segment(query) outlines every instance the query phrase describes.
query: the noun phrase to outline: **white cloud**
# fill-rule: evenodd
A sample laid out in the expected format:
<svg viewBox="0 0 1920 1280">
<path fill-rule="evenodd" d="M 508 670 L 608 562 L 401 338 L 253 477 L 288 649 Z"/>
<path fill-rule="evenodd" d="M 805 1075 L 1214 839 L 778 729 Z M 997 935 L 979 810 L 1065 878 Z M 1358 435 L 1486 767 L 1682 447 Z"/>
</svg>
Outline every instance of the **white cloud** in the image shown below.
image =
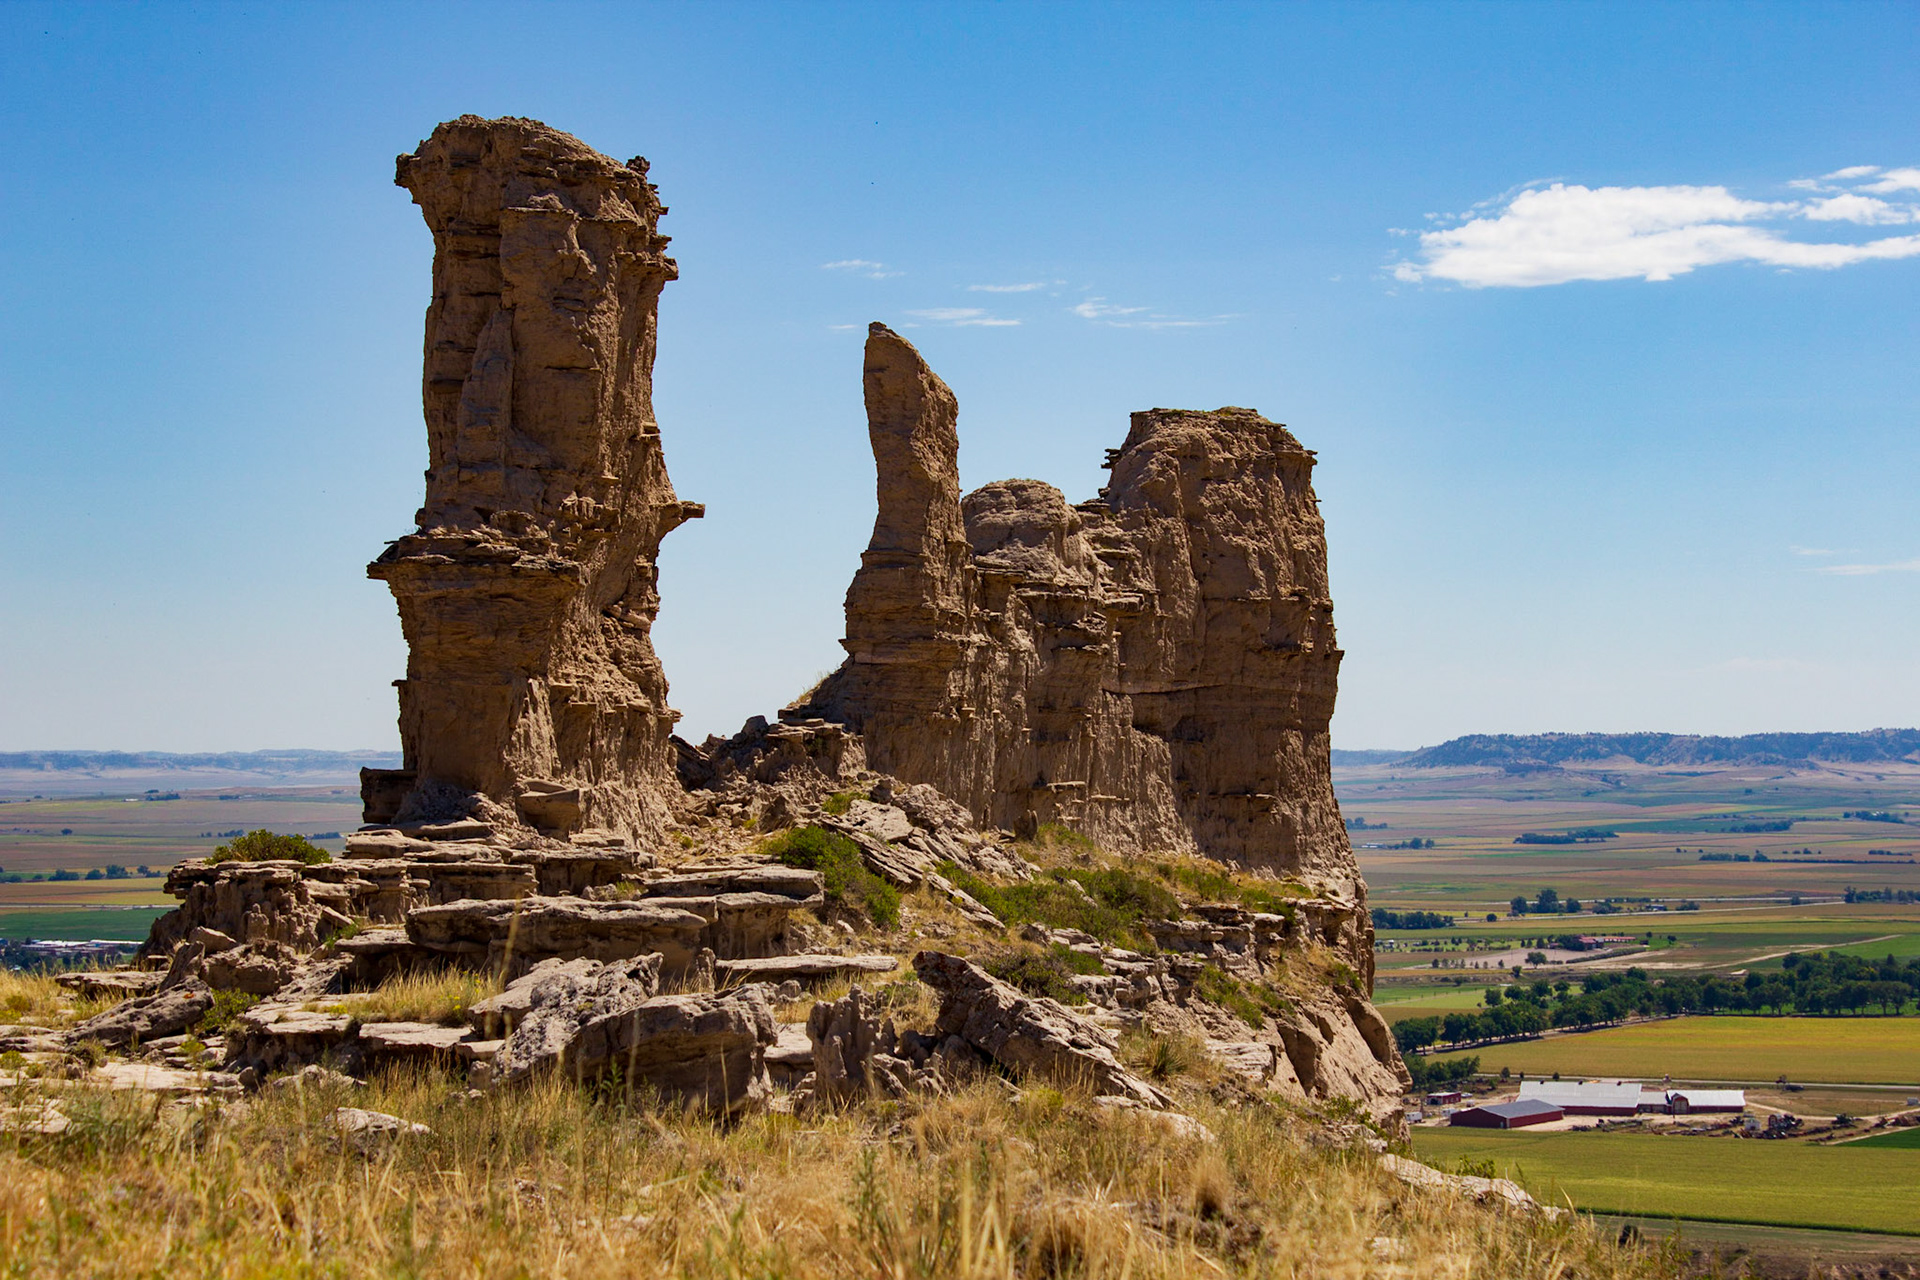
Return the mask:
<svg viewBox="0 0 1920 1280">
<path fill-rule="evenodd" d="M 1858 165 L 1845 167 L 1823 176 L 1823 181 L 1852 180 L 1872 175 L 1881 171 L 1879 166 L 1865 165 Z"/>
<path fill-rule="evenodd" d="M 1886 171 L 1880 180 L 1867 185 L 1864 190 L 1880 194 L 1886 194 L 1904 191 L 1920 191 L 1920 168 L 1909 167 Z"/>
<path fill-rule="evenodd" d="M 930 322 L 948 324 L 961 327 L 999 327 L 1018 326 L 1022 321 L 1015 319 L 996 317 L 979 308 L 947 307 L 911 310 L 907 314 Z"/>
<path fill-rule="evenodd" d="M 904 272 L 888 269 L 885 263 L 861 259 L 847 259 L 821 264 L 821 269 L 856 273 L 872 279 L 884 279 L 900 276 Z"/>
<path fill-rule="evenodd" d="M 1792 554 L 1800 556 L 1825 556 L 1837 554 L 1837 552 L 1829 549 L 1811 548 L 1794 545 L 1789 548 Z"/>
<path fill-rule="evenodd" d="M 1843 576 L 1862 576 L 1893 572 L 1920 572 L 1920 559 L 1880 564 L 1844 564 L 1819 567 L 1816 571 L 1823 574 Z"/>
<path fill-rule="evenodd" d="M 1761 224 L 1790 219 L 1878 224 L 1920 221 L 1920 206 L 1891 204 L 1848 192 L 1810 201 L 1762 201 L 1743 198 L 1720 186 L 1589 187 L 1558 182 L 1526 188 L 1459 224 L 1420 233 L 1420 261 L 1400 261 L 1392 270 L 1403 282 L 1446 281 L 1473 287 L 1534 287 L 1583 280 L 1641 279 L 1662 282 L 1704 266 L 1748 261 L 1785 268 L 1835 268 L 1869 260 L 1920 257 L 1920 236 L 1891 237 L 1861 242 L 1810 242 L 1787 239 L 1780 230 Z M 1920 191 L 1920 170 L 1895 170 L 1866 190 L 1893 190 L 1885 184 L 1911 174 L 1913 187 Z M 1831 190 L 1805 179 L 1802 188 Z"/>
<path fill-rule="evenodd" d="M 1902 208 L 1873 197 L 1847 193 L 1808 202 L 1800 212 L 1800 216 L 1813 221 L 1846 221 L 1865 225 L 1906 223 L 1920 220 L 1920 216 L 1913 208 Z"/>
<path fill-rule="evenodd" d="M 1046 287 L 1046 282 L 1027 282 L 1012 284 L 977 284 L 967 286 L 967 291 L 1002 294 L 1022 293 L 1035 291 Z"/>
<path fill-rule="evenodd" d="M 1092 297 L 1081 302 L 1069 309 L 1075 314 L 1089 320 L 1106 319 L 1140 313 L 1150 309 L 1145 307 L 1122 307 L 1107 303 L 1103 297 Z"/>
</svg>

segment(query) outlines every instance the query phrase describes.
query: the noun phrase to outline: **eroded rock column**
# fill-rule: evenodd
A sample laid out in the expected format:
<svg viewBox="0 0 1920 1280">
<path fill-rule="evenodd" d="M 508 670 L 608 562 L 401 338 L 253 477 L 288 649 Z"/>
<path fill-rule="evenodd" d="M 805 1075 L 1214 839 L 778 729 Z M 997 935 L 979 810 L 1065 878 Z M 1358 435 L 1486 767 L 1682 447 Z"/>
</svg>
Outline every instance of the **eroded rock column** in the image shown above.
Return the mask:
<svg viewBox="0 0 1920 1280">
<path fill-rule="evenodd" d="M 411 192 L 434 236 L 433 297 L 426 319 L 423 395 L 429 447 L 426 495 L 414 532 L 399 539 L 367 569 L 394 591 L 410 653 L 405 681 L 398 682 L 404 769 L 367 780 L 368 821 L 471 817 L 560 835 L 589 826 L 641 837 L 663 829 L 675 788 L 666 679 L 649 638 L 658 607 L 656 557 L 662 537 L 703 508 L 677 499 L 667 474 L 650 396 L 660 289 L 678 273 L 657 227 L 663 208 L 641 158 L 622 164 L 535 120 L 464 117 L 441 125 L 414 153 L 398 157 L 396 183 Z"/>
</svg>

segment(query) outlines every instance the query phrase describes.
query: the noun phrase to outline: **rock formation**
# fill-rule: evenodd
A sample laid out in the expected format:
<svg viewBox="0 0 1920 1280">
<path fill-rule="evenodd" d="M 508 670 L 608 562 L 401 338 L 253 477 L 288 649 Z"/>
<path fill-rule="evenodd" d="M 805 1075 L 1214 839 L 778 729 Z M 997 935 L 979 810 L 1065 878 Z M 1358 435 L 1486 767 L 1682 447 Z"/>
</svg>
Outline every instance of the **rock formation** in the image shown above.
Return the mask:
<svg viewBox="0 0 1920 1280">
<path fill-rule="evenodd" d="M 997 481 L 961 498 L 958 481 L 955 397 L 903 338 L 876 323 L 866 346 L 864 394 L 878 473 L 878 519 L 846 599 L 846 663 L 783 718 L 837 722 L 862 735 L 868 765 L 909 782 L 930 784 L 988 824 L 1028 834 L 1044 823 L 1064 823 L 1113 848 L 1194 851 L 1231 863 L 1300 876 L 1359 898 L 1364 892 L 1332 791 L 1327 740 L 1341 652 L 1335 647 L 1322 524 L 1310 480 L 1314 457 L 1284 428 L 1247 409 L 1136 412 L 1126 442 L 1108 458 L 1113 478 L 1097 499 L 1070 506 L 1055 487 L 1033 480 Z"/>
<path fill-rule="evenodd" d="M 674 496 L 650 399 L 658 293 L 678 272 L 656 227 L 664 211 L 641 158 L 621 164 L 534 120 L 466 117 L 439 126 L 414 154 L 398 157 L 396 182 L 411 192 L 434 236 L 433 299 L 427 313 L 423 391 L 430 464 L 417 530 L 393 543 L 367 570 L 392 588 L 410 651 L 406 679 L 398 683 L 404 768 L 365 777 L 368 822 L 477 816 L 497 826 L 561 835 L 593 826 L 631 837 L 658 834 L 667 825 L 675 777 L 666 681 L 649 636 L 658 606 L 656 556 L 662 537 L 703 508 Z"/>
</svg>

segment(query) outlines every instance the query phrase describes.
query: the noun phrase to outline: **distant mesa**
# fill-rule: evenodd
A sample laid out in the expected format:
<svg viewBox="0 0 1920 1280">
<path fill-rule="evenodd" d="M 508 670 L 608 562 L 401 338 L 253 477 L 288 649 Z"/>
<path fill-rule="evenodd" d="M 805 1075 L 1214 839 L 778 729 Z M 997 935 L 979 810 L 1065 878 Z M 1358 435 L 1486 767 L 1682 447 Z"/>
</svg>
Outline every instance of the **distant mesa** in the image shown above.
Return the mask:
<svg viewBox="0 0 1920 1280">
<path fill-rule="evenodd" d="M 1736 766 L 1811 767 L 1818 765 L 1920 763 L 1920 729 L 1877 729 L 1859 732 L 1768 733 L 1733 737 L 1660 733 L 1501 735 L 1467 735 L 1411 752 L 1334 750 L 1331 755 L 1335 767 L 1397 764 L 1413 768 L 1494 767 L 1516 772 L 1544 771 L 1568 765 L 1602 765 L 1616 761 L 1652 766 L 1732 767 Z"/>
</svg>

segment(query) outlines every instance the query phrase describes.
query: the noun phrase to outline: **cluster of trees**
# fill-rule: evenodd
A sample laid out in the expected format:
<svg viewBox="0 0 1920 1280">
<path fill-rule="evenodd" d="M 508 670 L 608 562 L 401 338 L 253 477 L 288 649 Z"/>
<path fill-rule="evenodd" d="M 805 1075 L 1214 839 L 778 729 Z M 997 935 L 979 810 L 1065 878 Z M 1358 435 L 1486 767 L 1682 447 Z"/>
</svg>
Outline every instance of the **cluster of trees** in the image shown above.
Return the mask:
<svg viewBox="0 0 1920 1280">
<path fill-rule="evenodd" d="M 136 874 L 142 878 L 153 874 L 146 865 L 139 866 L 135 872 L 130 872 L 124 865 L 109 864 L 103 868 L 95 868 L 82 872 L 64 868 L 51 871 L 34 873 L 14 872 L 0 874 L 0 883 L 20 883 L 92 881 L 125 879 Z"/>
<path fill-rule="evenodd" d="M 1533 845 L 1562 845 L 1602 841 L 1619 838 L 1616 830 L 1596 827 L 1574 828 L 1562 833 L 1525 832 L 1513 840 L 1514 844 Z"/>
<path fill-rule="evenodd" d="M 1531 903 L 1523 896 L 1517 894 L 1510 902 L 1511 914 L 1518 916 L 1531 912 L 1539 914 L 1576 913 L 1582 909 L 1578 899 L 1569 898 L 1563 901 L 1553 888 L 1542 888 Z"/>
<path fill-rule="evenodd" d="M 1859 810 L 1857 811 L 1844 811 L 1842 815 L 1843 819 L 1849 819 L 1887 823 L 1904 824 L 1905 820 L 1903 816 L 1889 811 L 1879 811 Z"/>
<path fill-rule="evenodd" d="M 1898 903 L 1909 903 L 1920 901 L 1920 890 L 1883 888 L 1884 889 L 1859 889 L 1852 886 L 1846 886 L 1844 897 L 1847 903 L 1864 903 L 1875 902 Z"/>
<path fill-rule="evenodd" d="M 1699 861 L 1706 862 L 1766 862 L 1771 861 L 1763 851 L 1756 850 L 1751 854 L 1724 852 L 1704 852 L 1699 855 Z"/>
<path fill-rule="evenodd" d="M 1398 912 L 1374 907 L 1370 913 L 1375 929 L 1396 930 L 1418 930 L 1450 928 L 1456 924 L 1455 917 L 1427 911 Z"/>
<path fill-rule="evenodd" d="M 1887 1016 L 1902 1013 L 1920 990 L 1920 958 L 1903 962 L 1891 956 L 1878 961 L 1830 952 L 1788 954 L 1777 973 L 1749 972 L 1742 981 L 1717 976 L 1653 978 L 1637 967 L 1618 973 L 1589 973 L 1578 982 L 1537 980 L 1531 983 L 1487 988 L 1484 1011 L 1405 1020 L 1394 1027 L 1395 1039 L 1404 1053 L 1440 1043 L 1464 1043 L 1534 1036 L 1550 1028 L 1580 1029 L 1616 1023 L 1634 1015 L 1734 1012 L 1858 1015 L 1872 1008 Z"/>
<path fill-rule="evenodd" d="M 1437 1086 L 1460 1083 L 1478 1072 L 1480 1059 L 1476 1054 L 1455 1059 L 1442 1060 L 1410 1056 L 1406 1061 L 1413 1089 L 1431 1089 Z"/>
</svg>

